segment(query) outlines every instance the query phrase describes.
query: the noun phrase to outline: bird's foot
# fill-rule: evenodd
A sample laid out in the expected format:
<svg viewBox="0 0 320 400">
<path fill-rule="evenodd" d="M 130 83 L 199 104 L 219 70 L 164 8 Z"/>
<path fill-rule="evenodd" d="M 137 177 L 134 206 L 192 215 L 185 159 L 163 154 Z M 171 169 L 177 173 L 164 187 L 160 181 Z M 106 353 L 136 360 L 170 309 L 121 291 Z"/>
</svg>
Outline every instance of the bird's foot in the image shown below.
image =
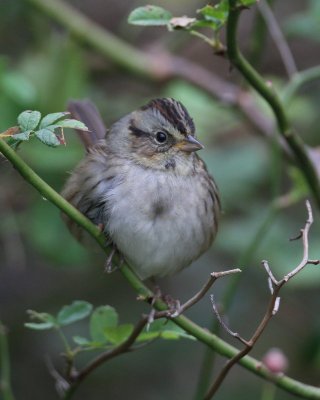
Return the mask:
<svg viewBox="0 0 320 400">
<path fill-rule="evenodd" d="M 161 300 L 167 305 L 168 309 L 164 312 L 164 311 L 159 313 L 166 313 L 162 316 L 169 318 L 176 318 L 182 313 L 183 309 L 181 306 L 180 300 L 176 299 L 169 295 L 163 295 L 160 289 L 157 285 L 154 291 L 154 295 L 150 300 L 150 304 L 152 308 L 148 316 L 148 322 L 147 327 L 149 328 L 151 324 L 157 316 L 157 312 L 155 308 L 153 308 L 154 305 L 157 300 Z"/>
<path fill-rule="evenodd" d="M 114 272 L 115 270 L 120 269 L 123 263 L 124 263 L 124 259 L 122 255 L 117 248 L 117 247 L 113 242 L 112 244 L 112 248 L 110 253 L 106 260 L 105 265 L 105 272 L 110 273 Z M 116 255 L 118 255 L 119 259 L 119 263 L 118 265 L 114 265 L 113 262 L 113 257 Z"/>
<path fill-rule="evenodd" d="M 166 295 L 162 297 L 164 302 L 167 304 L 168 308 L 168 317 L 173 318 L 179 316 L 182 310 L 180 300 L 176 299 L 169 295 Z"/>
</svg>

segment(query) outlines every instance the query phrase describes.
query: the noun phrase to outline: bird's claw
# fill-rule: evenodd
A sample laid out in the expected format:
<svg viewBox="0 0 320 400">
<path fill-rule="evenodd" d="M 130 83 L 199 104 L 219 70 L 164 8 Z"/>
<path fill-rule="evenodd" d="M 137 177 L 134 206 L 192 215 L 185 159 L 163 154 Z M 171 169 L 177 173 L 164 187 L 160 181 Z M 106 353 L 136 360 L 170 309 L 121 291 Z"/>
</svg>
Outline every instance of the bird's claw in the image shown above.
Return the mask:
<svg viewBox="0 0 320 400">
<path fill-rule="evenodd" d="M 124 259 L 122 255 L 118 250 L 115 244 L 112 244 L 112 249 L 109 255 L 106 260 L 105 265 L 105 272 L 107 273 L 111 273 L 120 268 L 122 265 L 124 261 Z M 113 258 L 116 253 L 119 255 L 119 265 L 114 266 L 113 263 Z"/>
</svg>

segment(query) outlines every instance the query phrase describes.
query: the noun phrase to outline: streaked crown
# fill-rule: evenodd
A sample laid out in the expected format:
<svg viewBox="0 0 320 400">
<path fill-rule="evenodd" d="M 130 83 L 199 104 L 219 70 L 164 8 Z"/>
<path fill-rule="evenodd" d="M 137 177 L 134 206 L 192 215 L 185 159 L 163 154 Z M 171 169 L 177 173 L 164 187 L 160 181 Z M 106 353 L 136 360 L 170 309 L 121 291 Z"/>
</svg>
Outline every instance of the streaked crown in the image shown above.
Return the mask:
<svg viewBox="0 0 320 400">
<path fill-rule="evenodd" d="M 143 110 L 147 110 L 151 109 L 154 113 L 158 113 L 164 118 L 176 129 L 183 135 L 194 135 L 195 131 L 194 123 L 187 110 L 182 103 L 172 98 L 159 98 L 151 100 L 151 101 L 140 109 Z"/>
</svg>

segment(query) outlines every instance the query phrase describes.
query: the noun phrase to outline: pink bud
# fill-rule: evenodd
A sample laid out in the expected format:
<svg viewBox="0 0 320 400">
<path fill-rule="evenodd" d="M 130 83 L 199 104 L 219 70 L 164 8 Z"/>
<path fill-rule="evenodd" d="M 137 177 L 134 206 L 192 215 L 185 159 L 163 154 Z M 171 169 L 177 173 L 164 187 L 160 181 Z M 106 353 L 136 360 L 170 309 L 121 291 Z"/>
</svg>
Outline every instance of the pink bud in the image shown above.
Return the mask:
<svg viewBox="0 0 320 400">
<path fill-rule="evenodd" d="M 263 364 L 272 372 L 275 373 L 281 373 L 285 372 L 288 366 L 288 360 L 287 358 L 281 349 L 277 348 L 271 348 L 264 356 L 262 359 Z"/>
</svg>

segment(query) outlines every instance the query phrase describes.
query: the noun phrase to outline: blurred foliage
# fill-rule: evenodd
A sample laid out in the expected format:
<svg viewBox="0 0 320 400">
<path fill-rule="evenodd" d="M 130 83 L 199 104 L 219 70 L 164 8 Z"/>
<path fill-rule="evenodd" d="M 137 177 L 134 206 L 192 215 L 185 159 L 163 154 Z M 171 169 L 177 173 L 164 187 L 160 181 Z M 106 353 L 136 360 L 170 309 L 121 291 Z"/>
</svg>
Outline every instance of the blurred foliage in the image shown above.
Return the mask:
<svg viewBox="0 0 320 400">
<path fill-rule="evenodd" d="M 286 33 L 290 36 L 298 36 L 318 42 L 320 41 L 320 2 L 317 0 L 309 0 L 308 2 L 309 4 L 305 11 L 292 16 L 285 22 L 284 26 Z"/>
<path fill-rule="evenodd" d="M 99 107 L 107 125 L 153 97 L 172 96 L 183 102 L 195 120 L 198 136 L 205 146 L 202 156 L 220 188 L 224 210 L 217 239 L 211 251 L 186 271 L 161 283 L 172 295 L 187 298 L 197 290 L 212 269 L 224 269 L 237 263 L 247 251 L 278 200 L 293 192 L 297 195 L 288 205 L 278 210 L 262 240 L 250 252 L 235 299 L 231 315 L 239 329 L 244 328 L 252 312 L 260 312 L 268 295 L 264 273 L 260 266 L 260 259 L 268 259 L 276 275 L 280 276 L 298 263 L 302 255 L 301 242 L 288 242 L 288 238 L 296 235 L 304 222 L 306 213 L 302 198 L 305 194 L 305 184 L 298 176 L 294 178 L 272 143 L 258 137 L 236 110 L 218 102 L 188 83 L 176 80 L 159 85 L 139 80 L 111 66 L 97 55 L 84 48 L 61 29 L 48 23 L 45 17 L 28 8 L 19 0 L 0 4 L 0 31 L 3 42 L 0 46 L 0 133 L 14 125 L 19 114 L 25 109 L 38 110 L 44 115 L 65 110 L 68 98 L 90 97 Z M 0 162 L 0 228 L 0 310 L 3 322 L 12 330 L 12 361 L 16 373 L 14 379 L 19 397 L 24 398 L 27 386 L 32 399 L 53 399 L 52 382 L 43 367 L 43 356 L 48 350 L 53 358 L 61 350 L 54 338 L 41 339 L 39 335 L 28 335 L 22 328 L 26 308 L 53 310 L 80 297 L 93 304 L 114 304 L 124 318 L 136 320 L 143 307 L 135 302 L 135 295 L 116 274 L 106 277 L 99 272 L 104 261 L 94 252 L 83 247 L 74 240 L 61 220 L 59 211 L 23 182 L 6 162 Z M 157 343 L 144 353 L 138 352 L 107 367 L 83 390 L 81 398 L 105 396 L 117 398 L 119 388 L 131 398 L 133 385 L 145 385 L 140 399 L 156 399 L 171 398 L 173 390 L 185 398 L 194 390 L 195 370 L 200 362 L 198 346 L 186 341 L 176 341 L 174 345 Z M 315 382 L 319 373 L 319 318 L 317 313 L 319 268 L 311 265 L 287 286 L 283 308 L 255 355 L 259 357 L 269 346 L 283 347 L 291 356 L 289 373 Z M 66 132 L 67 145 L 52 149 L 35 141 L 23 144 L 19 153 L 40 176 L 59 191 L 68 173 L 83 155 L 83 150 L 73 132 Z M 290 37 L 294 37 L 293 50 L 297 61 L 311 57 L 312 53 L 305 53 L 311 42 L 319 41 L 319 0 L 282 2 L 279 18 Z M 133 5 L 129 2 L 120 5 L 115 2 L 83 2 L 80 7 L 98 20 L 108 10 L 114 33 L 135 38 L 137 47 L 158 47 L 175 39 L 168 39 L 160 28 L 151 37 L 155 42 L 148 43 L 150 28 L 137 34 L 125 22 Z M 307 143 L 319 146 L 319 86 L 315 83 L 300 91 L 287 104 L 288 115 Z M 175 45 L 182 54 L 210 67 L 225 78 L 235 79 L 234 74 L 228 75 L 228 63 L 213 56 L 206 46 L 189 38 Z M 234 398 L 259 399 L 261 382 L 242 374 L 238 376 L 229 378 L 231 383 L 217 395 L 217 399 Z M 287 78 L 281 75 L 281 62 L 274 50 L 267 47 L 263 51 L 273 75 L 267 77 L 277 89 L 285 90 Z M 316 221 L 310 235 L 311 258 L 319 258 L 319 214 L 315 213 Z M 188 1 L 174 6 L 175 15 L 195 14 L 205 3 Z M 195 319 L 208 322 L 211 310 L 204 300 L 194 313 Z M 253 13 L 244 12 L 243 42 L 248 42 Z M 256 101 L 266 114 L 271 115 L 268 106 L 257 96 Z M 80 335 L 84 337 L 88 329 L 80 320 Z M 128 377 L 128 388 L 122 387 L 124 373 Z M 222 292 L 229 283 L 225 280 L 217 290 Z M 163 0 L 159 5 L 170 9 L 172 5 Z M 234 387 L 244 383 L 243 395 Z M 170 388 L 163 385 L 163 380 L 173 382 Z M 247 391 L 247 383 L 253 384 L 251 395 Z M 291 13 L 293 2 L 300 11 Z M 70 326 L 71 337 L 79 334 Z M 31 386 L 35 380 L 40 383 L 36 389 Z M 141 0 L 133 6 L 145 6 Z M 282 394 L 281 399 L 290 399 L 288 395 Z M 92 394 L 93 383 L 99 383 Z M 106 370 L 109 383 L 105 382 Z M 29 370 L 34 374 L 31 380 Z"/>
</svg>

